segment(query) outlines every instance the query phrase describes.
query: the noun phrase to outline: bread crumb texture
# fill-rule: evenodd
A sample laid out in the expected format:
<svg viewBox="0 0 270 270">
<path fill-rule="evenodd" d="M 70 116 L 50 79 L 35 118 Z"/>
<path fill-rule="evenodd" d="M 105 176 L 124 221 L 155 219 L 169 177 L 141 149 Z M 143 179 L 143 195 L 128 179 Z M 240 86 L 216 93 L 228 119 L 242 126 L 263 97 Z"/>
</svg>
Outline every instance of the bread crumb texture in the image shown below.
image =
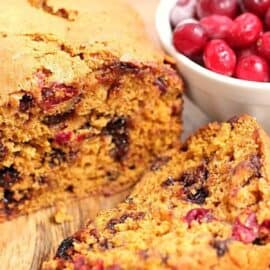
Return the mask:
<svg viewBox="0 0 270 270">
<path fill-rule="evenodd" d="M 179 147 L 179 141 L 182 128 L 181 118 L 183 83 L 176 73 L 166 62 L 163 54 L 154 48 L 148 40 L 138 15 L 121 0 L 67 0 L 63 1 L 57 0 L 10 0 L 0 2 L 0 60 L 3 67 L 0 78 L 0 222 L 53 204 L 58 201 L 93 195 L 110 195 L 129 188 L 139 180 L 144 170 L 150 166 L 154 160 L 168 150 Z"/>
<path fill-rule="evenodd" d="M 247 270 L 269 270 L 270 256 L 270 174 L 270 140 L 252 117 L 242 116 L 225 123 L 213 123 L 200 130 L 183 145 L 181 151 L 175 151 L 158 159 L 154 167 L 143 178 L 126 201 L 120 204 L 117 208 L 101 212 L 96 219 L 90 222 L 86 228 L 73 235 L 68 241 L 64 240 L 58 250 L 54 260 L 45 263 L 43 269 L 48 270 L 59 270 L 63 269 L 88 270 L 98 269 L 113 270 L 141 269 L 222 270 Z"/>
</svg>

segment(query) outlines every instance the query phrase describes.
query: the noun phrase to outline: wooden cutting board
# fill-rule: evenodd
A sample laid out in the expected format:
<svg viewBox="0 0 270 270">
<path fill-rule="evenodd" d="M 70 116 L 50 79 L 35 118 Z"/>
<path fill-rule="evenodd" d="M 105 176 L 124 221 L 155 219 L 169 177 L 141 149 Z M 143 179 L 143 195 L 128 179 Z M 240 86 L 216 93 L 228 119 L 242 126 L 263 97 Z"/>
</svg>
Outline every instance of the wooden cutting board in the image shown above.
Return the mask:
<svg viewBox="0 0 270 270">
<path fill-rule="evenodd" d="M 12 221 L 0 224 L 0 269 L 7 270 L 36 270 L 40 269 L 42 262 L 46 259 L 52 257 L 55 252 L 57 247 L 62 240 L 76 231 L 83 226 L 88 219 L 94 218 L 98 211 L 102 208 L 110 208 L 127 196 L 129 192 L 127 191 L 112 197 L 94 197 L 77 201 L 67 206 L 67 212 L 73 217 L 72 221 L 59 225 L 52 222 L 52 218 L 55 212 L 55 208 L 46 209 L 30 215 L 26 217 L 21 217 Z M 154 13 L 159 0 L 127 0 L 139 11 L 144 19 L 148 32 L 159 47 L 158 39 L 156 35 L 154 24 Z M 207 117 L 195 106 L 189 100 L 185 98 L 184 120 L 185 124 L 185 130 L 184 137 L 188 136 L 189 134 L 200 126 L 208 121 Z"/>
</svg>

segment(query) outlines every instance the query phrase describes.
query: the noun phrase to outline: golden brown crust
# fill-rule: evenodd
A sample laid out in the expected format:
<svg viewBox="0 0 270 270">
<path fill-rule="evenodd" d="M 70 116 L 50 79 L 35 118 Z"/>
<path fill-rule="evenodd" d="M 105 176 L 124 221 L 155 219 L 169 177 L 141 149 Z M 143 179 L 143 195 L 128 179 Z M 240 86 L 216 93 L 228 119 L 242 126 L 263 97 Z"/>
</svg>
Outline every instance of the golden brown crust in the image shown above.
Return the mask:
<svg viewBox="0 0 270 270">
<path fill-rule="evenodd" d="M 1 61 L 5 66 L 1 74 L 1 98 L 4 98 L 7 93 L 19 90 L 32 77 L 37 65 L 42 65 L 54 67 L 59 78 L 63 79 L 61 72 L 63 69 L 67 70 L 69 77 L 67 79 L 71 80 L 75 77 L 80 78 L 87 70 L 84 61 L 79 61 L 80 57 L 73 57 L 82 53 L 91 54 L 103 52 L 109 52 L 122 61 L 145 61 L 149 62 L 153 61 L 162 63 L 163 59 L 163 55 L 152 46 L 145 34 L 143 25 L 137 14 L 122 0 L 106 0 L 102 1 L 88 0 L 73 1 L 73 0 L 60 1 L 56 0 L 37 1 L 19 0 L 11 0 L 0 2 L 0 34 L 2 32 L 0 57 Z M 53 15 L 53 13 L 67 14 L 68 19 L 60 15 Z M 55 44 L 47 41 L 50 40 L 56 40 Z M 26 35 L 31 38 L 16 37 Z M 18 79 L 14 80 L 14 72 Z M 121 20 L 117 19 L 121 13 Z M 3 38 L 7 36 L 12 36 L 7 39 Z M 31 41 L 32 40 L 40 41 L 40 43 Z M 69 50 L 63 50 L 65 46 Z M 75 66 L 72 71 L 73 62 Z"/>
</svg>

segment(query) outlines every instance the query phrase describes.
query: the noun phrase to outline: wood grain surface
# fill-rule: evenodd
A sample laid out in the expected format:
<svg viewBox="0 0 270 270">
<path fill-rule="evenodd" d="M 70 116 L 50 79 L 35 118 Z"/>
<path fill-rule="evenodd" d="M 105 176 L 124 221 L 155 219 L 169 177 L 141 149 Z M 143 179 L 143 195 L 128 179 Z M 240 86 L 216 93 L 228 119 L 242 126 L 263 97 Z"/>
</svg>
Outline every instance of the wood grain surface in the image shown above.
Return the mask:
<svg viewBox="0 0 270 270">
<path fill-rule="evenodd" d="M 111 197 L 94 197 L 71 202 L 67 206 L 67 213 L 73 217 L 72 221 L 61 224 L 57 224 L 52 220 L 56 210 L 54 207 L 49 209 L 41 210 L 28 216 L 21 217 L 11 221 L 0 224 L 0 270 L 37 270 L 41 268 L 41 264 L 45 259 L 52 258 L 60 242 L 65 238 L 75 232 L 84 225 L 86 221 L 95 217 L 98 211 L 102 208 L 110 208 L 114 206 L 128 195 L 127 191 Z"/>
<path fill-rule="evenodd" d="M 55 252 L 57 247 L 62 240 L 76 231 L 84 225 L 87 220 L 95 217 L 100 208 L 110 208 L 127 196 L 128 191 L 109 197 L 94 197 L 72 202 L 67 205 L 67 212 L 74 217 L 72 221 L 59 225 L 52 222 L 52 217 L 55 212 L 55 208 L 43 210 L 25 217 L 21 217 L 9 222 L 0 224 L 0 270 L 36 270 L 40 269 L 42 262 L 46 259 L 52 257 Z M 144 19 L 148 33 L 159 47 L 158 39 L 154 27 L 154 22 L 155 10 L 159 0 L 126 0 L 137 9 Z M 185 103 L 184 117 L 186 125 L 185 137 L 200 125 L 208 121 L 206 117 L 186 98 Z"/>
</svg>

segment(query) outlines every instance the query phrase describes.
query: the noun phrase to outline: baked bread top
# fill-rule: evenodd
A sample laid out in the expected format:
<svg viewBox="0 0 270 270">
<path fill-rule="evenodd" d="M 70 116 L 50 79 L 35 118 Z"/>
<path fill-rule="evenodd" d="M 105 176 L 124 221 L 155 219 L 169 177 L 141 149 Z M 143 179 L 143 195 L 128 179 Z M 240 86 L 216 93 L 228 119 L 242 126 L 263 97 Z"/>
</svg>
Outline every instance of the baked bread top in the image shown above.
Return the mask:
<svg viewBox="0 0 270 270">
<path fill-rule="evenodd" d="M 0 32 L 6 33 L 25 34 L 53 34 L 59 39 L 68 43 L 72 46 L 77 45 L 81 47 L 88 46 L 97 51 L 102 50 L 113 51 L 119 57 L 136 60 L 161 60 L 160 52 L 157 52 L 149 41 L 145 34 L 143 23 L 136 12 L 123 0 L 104 0 L 100 1 L 90 0 L 12 0 L 0 2 Z"/>
<path fill-rule="evenodd" d="M 4 67 L 1 72 L 0 83 L 1 90 L 0 97 L 0 104 L 8 100 L 7 94 L 14 93 L 22 89 L 32 91 L 39 87 L 40 75 L 47 77 L 46 70 L 50 74 L 50 82 L 64 83 L 68 84 L 84 80 L 86 75 L 108 63 L 115 61 L 154 63 L 161 64 L 164 58 L 163 54 L 152 45 L 145 34 L 143 25 L 137 14 L 123 0 L 104 0 L 100 1 L 90 0 L 67 0 L 63 1 L 57 0 L 11 0 L 0 2 L 0 61 Z"/>
</svg>

